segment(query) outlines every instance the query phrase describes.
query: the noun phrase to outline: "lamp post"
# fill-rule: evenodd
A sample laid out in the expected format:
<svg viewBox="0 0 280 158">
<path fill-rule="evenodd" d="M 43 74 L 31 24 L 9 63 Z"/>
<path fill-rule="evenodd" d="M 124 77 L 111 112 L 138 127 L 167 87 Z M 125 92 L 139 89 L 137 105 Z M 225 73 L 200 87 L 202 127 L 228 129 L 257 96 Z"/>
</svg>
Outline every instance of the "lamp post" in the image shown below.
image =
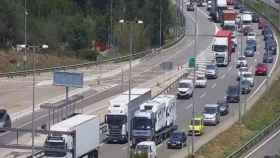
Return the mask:
<svg viewBox="0 0 280 158">
<path fill-rule="evenodd" d="M 35 128 L 35 121 L 34 123 L 35 115 L 35 75 L 36 71 L 35 56 L 37 50 L 44 49 L 48 49 L 48 45 L 44 44 L 39 46 L 31 45 L 21 45 L 20 47 L 26 50 L 24 51 L 26 52 L 28 48 L 32 49 L 33 56 L 32 59 L 32 157 L 34 157 L 34 144 Z"/>
<path fill-rule="evenodd" d="M 132 63 L 132 59 L 133 43 L 133 38 L 134 24 L 141 24 L 145 23 L 141 20 L 130 21 L 122 19 L 118 21 L 120 22 L 118 23 L 125 23 L 129 25 L 129 73 L 128 90 L 129 94 L 128 95 L 128 106 L 131 100 L 131 75 Z M 127 120 L 128 136 L 127 141 L 128 139 L 127 157 L 128 158 L 130 157 L 130 130 L 129 121 L 130 123 L 129 117 L 130 119 L 129 115 L 129 111 L 128 113 Z"/>
</svg>

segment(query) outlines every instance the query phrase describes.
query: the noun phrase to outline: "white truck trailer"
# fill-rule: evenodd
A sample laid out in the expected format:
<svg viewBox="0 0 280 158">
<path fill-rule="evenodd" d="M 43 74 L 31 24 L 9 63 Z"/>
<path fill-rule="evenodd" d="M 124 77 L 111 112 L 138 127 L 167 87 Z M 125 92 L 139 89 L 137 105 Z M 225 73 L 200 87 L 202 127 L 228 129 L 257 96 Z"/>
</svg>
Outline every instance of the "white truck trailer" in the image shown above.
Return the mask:
<svg viewBox="0 0 280 158">
<path fill-rule="evenodd" d="M 127 142 L 128 140 L 128 134 L 130 125 L 130 121 L 135 111 L 138 110 L 140 104 L 141 104 L 146 101 L 151 99 L 151 90 L 146 88 L 135 88 L 131 90 L 130 103 L 129 100 L 129 92 L 127 91 L 110 100 L 107 114 L 105 116 L 105 122 L 108 126 L 107 141 L 110 142 Z"/>
<path fill-rule="evenodd" d="M 140 106 L 140 110 L 135 112 L 134 117 L 132 121 L 132 133 L 131 131 L 132 137 L 132 145 L 133 147 L 140 142 L 145 141 L 149 141 L 147 140 L 153 141 L 157 144 L 161 143 L 163 140 L 167 138 L 169 134 L 178 128 L 175 124 L 176 114 L 176 98 L 177 97 L 168 95 L 166 96 L 163 95 L 156 98 L 151 101 L 146 102 L 141 105 Z M 168 105 L 165 104 L 170 104 Z"/>
<path fill-rule="evenodd" d="M 46 158 L 81 158 L 86 156 L 89 158 L 98 158 L 98 148 L 100 143 L 99 134 L 99 122 L 98 118 L 94 115 L 89 115 L 79 114 L 63 121 L 58 123 L 51 126 L 51 131 L 71 132 L 75 132 L 75 137 L 68 135 L 50 135 L 46 138 L 45 143 L 45 147 L 49 148 L 58 149 L 65 149 L 74 151 L 74 156 L 72 153 L 66 152 L 49 151 L 45 151 L 44 156 Z"/>
</svg>

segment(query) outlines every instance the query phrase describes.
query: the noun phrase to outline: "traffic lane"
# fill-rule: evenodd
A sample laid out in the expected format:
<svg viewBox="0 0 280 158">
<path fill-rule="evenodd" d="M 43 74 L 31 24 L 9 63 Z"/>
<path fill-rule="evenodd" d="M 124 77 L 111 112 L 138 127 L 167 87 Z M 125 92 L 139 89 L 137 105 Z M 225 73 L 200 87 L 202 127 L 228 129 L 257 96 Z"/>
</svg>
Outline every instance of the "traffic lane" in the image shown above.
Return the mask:
<svg viewBox="0 0 280 158">
<path fill-rule="evenodd" d="M 116 144 L 103 144 L 100 149 L 101 157 L 105 157 L 103 158 L 109 157 L 124 158 L 128 155 L 126 154 L 127 150 L 127 145 L 122 145 L 120 146 Z M 174 61 L 177 64 L 182 64 L 186 63 L 186 59 L 188 59 L 191 53 L 192 54 L 194 52 L 194 48 L 192 43 L 192 47 L 190 47 L 182 52 L 182 56 L 178 57 L 180 58 L 175 58 Z M 211 38 L 213 37 L 198 37 L 199 42 L 200 40 L 204 42 L 200 42 L 196 44 L 198 44 L 198 52 L 204 51 L 208 48 L 210 43 L 211 43 L 212 39 Z M 213 34 L 214 30 L 215 32 L 215 27 L 208 27 L 211 25 L 207 18 L 199 18 L 198 23 L 203 22 L 203 25 L 199 25 L 198 28 L 199 29 L 204 30 L 204 29 L 208 30 L 209 33 L 207 34 Z M 205 15 L 201 13 L 200 12 L 199 16 L 203 17 Z"/>
<path fill-rule="evenodd" d="M 244 156 L 244 158 L 263 158 L 264 156 L 273 155 L 279 154 L 280 150 L 280 143 L 279 145 L 280 139 L 280 128 L 273 133 L 268 136 L 261 142 L 257 145 Z"/>
</svg>

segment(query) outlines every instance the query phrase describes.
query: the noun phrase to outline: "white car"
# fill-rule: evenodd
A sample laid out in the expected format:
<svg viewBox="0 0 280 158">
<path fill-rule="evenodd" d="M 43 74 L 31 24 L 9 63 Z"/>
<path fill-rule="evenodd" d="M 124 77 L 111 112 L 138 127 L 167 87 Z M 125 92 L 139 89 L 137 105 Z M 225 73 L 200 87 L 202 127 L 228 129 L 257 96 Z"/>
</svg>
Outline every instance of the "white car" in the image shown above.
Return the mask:
<svg viewBox="0 0 280 158">
<path fill-rule="evenodd" d="M 247 72 L 243 72 L 240 77 L 241 81 L 244 80 L 246 80 L 250 82 L 250 86 L 253 87 L 254 85 L 254 76 L 252 72 L 246 71 Z"/>
<path fill-rule="evenodd" d="M 186 79 L 188 80 L 180 80 L 177 88 L 177 97 L 178 99 L 183 98 L 188 98 L 192 97 L 193 93 L 194 85 L 193 86 L 193 82 L 194 81 L 190 80 Z"/>
<path fill-rule="evenodd" d="M 150 158 L 156 158 L 157 156 L 156 146 L 155 142 L 151 141 L 143 141 L 136 145 L 135 150 L 135 154 L 147 154 L 147 157 Z"/>
<path fill-rule="evenodd" d="M 249 71 L 248 67 L 240 67 L 238 73 L 238 80 L 239 80 L 241 76 L 245 73 Z"/>
<path fill-rule="evenodd" d="M 236 68 L 237 67 L 238 68 L 242 66 L 248 67 L 247 66 L 247 61 L 245 56 L 242 56 L 238 57 Z"/>
<path fill-rule="evenodd" d="M 256 40 L 256 34 L 253 32 L 249 32 L 247 36 L 247 40 Z"/>
<path fill-rule="evenodd" d="M 195 83 L 195 87 L 200 88 L 205 88 L 207 85 L 207 80 L 205 76 L 206 75 L 198 75 L 196 78 Z"/>
</svg>

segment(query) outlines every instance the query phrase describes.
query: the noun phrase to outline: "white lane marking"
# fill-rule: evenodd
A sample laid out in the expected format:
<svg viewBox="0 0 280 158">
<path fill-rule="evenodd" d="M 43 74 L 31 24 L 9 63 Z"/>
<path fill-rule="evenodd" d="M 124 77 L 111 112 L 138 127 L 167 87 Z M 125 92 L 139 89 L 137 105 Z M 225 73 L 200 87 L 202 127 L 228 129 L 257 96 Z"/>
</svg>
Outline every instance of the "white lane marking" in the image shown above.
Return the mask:
<svg viewBox="0 0 280 158">
<path fill-rule="evenodd" d="M 192 106 L 192 104 L 189 104 L 186 108 L 185 106 L 185 110 L 187 110 L 191 108 Z"/>
<path fill-rule="evenodd" d="M 221 77 L 221 79 L 224 79 L 226 75 L 226 73 L 224 73 Z"/>
<path fill-rule="evenodd" d="M 280 130 L 279 130 L 271 136 L 258 146 L 252 151 L 247 155 L 243 158 L 248 158 L 253 154 L 267 143 L 270 141 L 280 133 Z"/>
<path fill-rule="evenodd" d="M 268 79 L 264 79 L 263 81 L 257 88 L 248 98 L 249 101 L 250 99 L 251 98 L 259 91 L 259 90 L 265 83 L 267 80 Z"/>
<path fill-rule="evenodd" d="M 202 98 L 206 96 L 207 92 L 204 92 L 203 94 L 198 97 L 201 98 Z"/>
<path fill-rule="evenodd" d="M 211 87 L 211 88 L 215 88 L 217 84 L 215 82 Z"/>
<path fill-rule="evenodd" d="M 127 146 L 125 146 L 120 149 L 122 150 L 126 150 L 127 148 Z"/>
</svg>

